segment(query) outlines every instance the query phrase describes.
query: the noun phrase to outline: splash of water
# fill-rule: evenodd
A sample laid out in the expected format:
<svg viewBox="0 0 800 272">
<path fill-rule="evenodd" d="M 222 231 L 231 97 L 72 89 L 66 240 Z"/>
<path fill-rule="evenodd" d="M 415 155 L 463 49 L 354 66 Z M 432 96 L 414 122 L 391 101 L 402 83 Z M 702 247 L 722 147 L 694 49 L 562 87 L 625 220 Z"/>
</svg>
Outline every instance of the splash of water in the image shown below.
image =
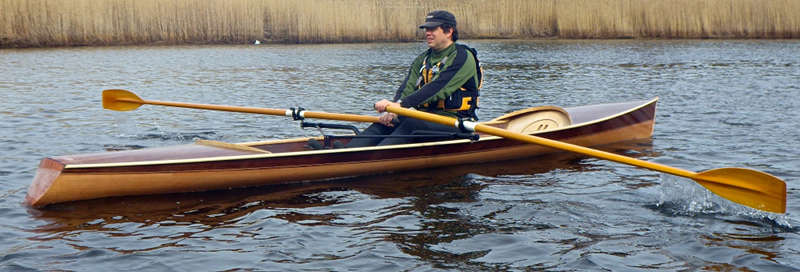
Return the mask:
<svg viewBox="0 0 800 272">
<path fill-rule="evenodd" d="M 701 215 L 731 215 L 765 223 L 773 226 L 779 229 L 788 230 L 793 229 L 787 214 L 779 214 L 762 211 L 734 203 L 719 196 L 706 189 L 697 183 L 688 179 L 666 174 L 661 174 L 660 199 L 657 207 L 662 208 L 675 215 L 686 215 L 690 216 Z"/>
</svg>

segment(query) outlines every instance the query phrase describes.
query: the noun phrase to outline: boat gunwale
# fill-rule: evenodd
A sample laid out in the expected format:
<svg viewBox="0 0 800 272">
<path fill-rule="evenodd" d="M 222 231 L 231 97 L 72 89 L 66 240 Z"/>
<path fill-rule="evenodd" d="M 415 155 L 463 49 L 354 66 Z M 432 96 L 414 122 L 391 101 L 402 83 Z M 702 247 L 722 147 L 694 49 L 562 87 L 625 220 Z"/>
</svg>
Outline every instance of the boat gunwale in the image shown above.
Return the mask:
<svg viewBox="0 0 800 272">
<path fill-rule="evenodd" d="M 66 164 L 63 166 L 64 170 L 73 169 L 107 168 L 139 166 L 162 165 L 196 163 L 241 160 L 262 159 L 267 158 L 300 156 L 335 153 L 345 153 L 367 151 L 399 149 L 428 147 L 429 146 L 438 146 L 467 143 L 473 141 L 468 139 L 453 140 L 415 143 L 395 145 L 334 149 L 300 151 L 273 153 L 221 156 L 184 159 L 162 160 L 156 160 L 124 162 L 81 164 Z M 577 108 L 618 104 L 633 103 L 640 103 L 640 104 L 623 111 L 603 117 L 562 127 L 532 133 L 529 135 L 537 135 L 545 133 L 551 133 L 581 127 L 588 126 L 610 120 L 633 112 L 657 102 L 659 98 L 657 97 L 648 100 L 642 100 L 614 103 L 607 103 L 572 107 Z M 311 139 L 315 137 L 307 137 L 303 138 L 284 139 L 250 142 L 236 143 L 249 146 L 256 145 L 262 145 L 293 140 L 301 141 L 307 139 Z M 477 142 L 496 140 L 504 138 L 491 135 L 482 135 Z"/>
</svg>

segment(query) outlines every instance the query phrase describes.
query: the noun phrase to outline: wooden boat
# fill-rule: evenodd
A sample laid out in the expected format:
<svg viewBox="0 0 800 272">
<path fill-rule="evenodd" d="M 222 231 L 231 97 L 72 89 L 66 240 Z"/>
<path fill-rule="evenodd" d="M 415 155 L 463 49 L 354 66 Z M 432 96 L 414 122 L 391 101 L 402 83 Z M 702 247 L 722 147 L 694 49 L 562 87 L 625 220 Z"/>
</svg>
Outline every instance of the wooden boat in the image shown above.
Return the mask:
<svg viewBox="0 0 800 272">
<path fill-rule="evenodd" d="M 481 135 L 479 140 L 459 139 L 388 146 L 311 150 L 307 144 L 310 139 L 322 141 L 322 137 L 239 143 L 226 143 L 211 141 L 199 141 L 192 144 L 124 151 L 50 157 L 42 160 L 26 197 L 27 204 L 37 207 L 55 203 L 118 196 L 142 195 L 217 190 L 253 186 L 296 183 L 454 165 L 516 159 L 561 151 L 550 148 L 487 135 Z M 593 146 L 651 137 L 654 127 L 657 98 L 651 100 L 561 108 L 552 106 L 536 107 L 510 113 L 484 123 L 491 126 L 584 146 Z M 346 143 L 347 137 L 335 139 Z"/>
</svg>

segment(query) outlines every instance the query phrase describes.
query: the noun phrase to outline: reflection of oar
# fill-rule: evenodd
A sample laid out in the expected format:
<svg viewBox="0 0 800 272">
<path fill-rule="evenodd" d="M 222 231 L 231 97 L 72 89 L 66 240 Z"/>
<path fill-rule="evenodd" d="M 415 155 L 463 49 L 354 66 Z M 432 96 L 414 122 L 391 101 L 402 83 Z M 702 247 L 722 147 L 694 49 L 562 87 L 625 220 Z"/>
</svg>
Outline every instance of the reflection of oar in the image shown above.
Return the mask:
<svg viewBox="0 0 800 272">
<path fill-rule="evenodd" d="M 431 122 L 458 127 L 462 126 L 470 130 L 516 140 L 540 145 L 631 165 L 692 179 L 711 191 L 722 197 L 737 203 L 757 209 L 775 213 L 784 213 L 786 208 L 786 184 L 780 179 L 769 174 L 754 170 L 741 168 L 724 168 L 714 169 L 698 173 L 673 167 L 632 158 L 616 154 L 562 142 L 524 134 L 517 133 L 483 124 L 465 121 L 461 125 L 457 119 L 394 106 L 390 106 L 385 110 L 398 114 Z"/>
<path fill-rule="evenodd" d="M 361 122 L 379 122 L 379 118 L 375 116 L 371 116 L 350 114 L 315 112 L 293 109 L 275 109 L 265 108 L 243 107 L 218 105 L 185 103 L 179 102 L 144 100 L 140 98 L 135 94 L 127 90 L 113 89 L 103 91 L 103 108 L 118 111 L 128 111 L 133 110 L 144 104 L 188 108 L 212 110 L 234 112 L 251 113 L 295 117 Z"/>
</svg>

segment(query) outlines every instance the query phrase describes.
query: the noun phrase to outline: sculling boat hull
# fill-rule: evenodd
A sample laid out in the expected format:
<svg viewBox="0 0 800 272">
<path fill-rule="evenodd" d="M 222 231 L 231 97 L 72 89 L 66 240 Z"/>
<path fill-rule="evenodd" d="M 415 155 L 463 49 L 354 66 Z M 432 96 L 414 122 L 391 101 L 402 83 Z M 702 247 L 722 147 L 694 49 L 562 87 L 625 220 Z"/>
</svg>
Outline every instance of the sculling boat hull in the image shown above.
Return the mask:
<svg viewBox="0 0 800 272">
<path fill-rule="evenodd" d="M 554 149 L 491 136 L 482 135 L 479 141 L 455 140 L 375 147 L 309 150 L 304 147 L 308 138 L 223 145 L 192 144 L 135 150 L 52 157 L 43 159 L 28 192 L 26 202 L 35 207 L 62 202 L 117 196 L 141 195 L 216 190 L 243 187 L 303 182 L 445 166 L 524 158 L 559 151 Z M 585 106 L 563 109 L 571 119 L 572 125 L 531 133 L 538 136 L 584 146 L 593 146 L 652 137 L 657 99 L 653 100 Z M 497 118 L 496 126 L 511 129 L 511 124 Z"/>
</svg>

